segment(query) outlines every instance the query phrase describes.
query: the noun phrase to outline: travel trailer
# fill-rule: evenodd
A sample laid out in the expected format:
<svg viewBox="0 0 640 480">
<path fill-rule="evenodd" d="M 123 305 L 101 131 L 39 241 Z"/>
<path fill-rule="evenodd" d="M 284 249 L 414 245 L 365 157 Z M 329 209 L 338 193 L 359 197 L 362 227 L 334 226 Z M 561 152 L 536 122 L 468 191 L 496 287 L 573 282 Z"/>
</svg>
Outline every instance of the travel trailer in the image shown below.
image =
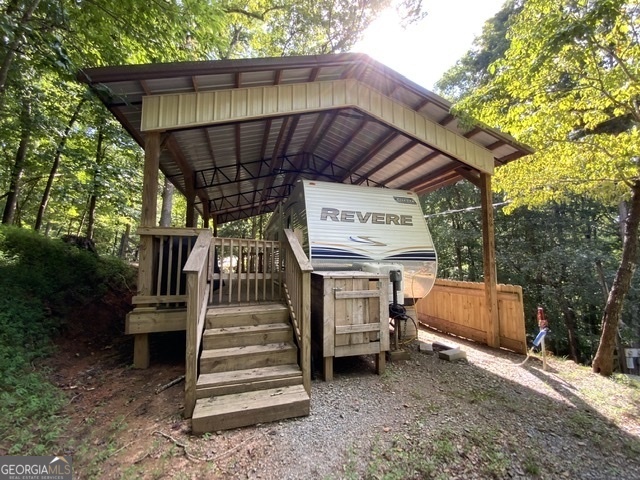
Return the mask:
<svg viewBox="0 0 640 480">
<path fill-rule="evenodd" d="M 436 252 L 416 194 L 408 191 L 305 180 L 301 180 L 296 186 L 288 199 L 276 209 L 265 231 L 267 239 L 278 240 L 283 228 L 292 229 L 300 241 L 315 271 L 359 270 L 378 273 L 401 272 L 402 279 L 397 292 L 397 301 L 402 304 L 410 299 L 414 301 L 427 295 L 434 284 L 437 268 Z"/>
</svg>

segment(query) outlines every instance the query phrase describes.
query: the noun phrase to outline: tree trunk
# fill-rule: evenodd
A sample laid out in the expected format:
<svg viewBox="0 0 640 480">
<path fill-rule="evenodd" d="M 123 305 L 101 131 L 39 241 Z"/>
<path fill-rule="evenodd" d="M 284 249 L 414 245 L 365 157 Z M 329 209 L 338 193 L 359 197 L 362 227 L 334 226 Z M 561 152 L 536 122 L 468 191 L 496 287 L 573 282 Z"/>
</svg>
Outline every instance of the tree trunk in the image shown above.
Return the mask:
<svg viewBox="0 0 640 480">
<path fill-rule="evenodd" d="M 9 189 L 2 219 L 2 224 L 12 224 L 14 220 L 20 188 L 20 181 L 23 173 L 31 135 L 30 114 L 31 112 L 29 100 L 23 98 L 21 117 L 21 138 L 19 146 L 11 173 Z"/>
<path fill-rule="evenodd" d="M 572 308 L 565 304 L 563 304 L 563 316 L 568 336 L 569 350 L 571 359 L 576 363 L 580 363 L 581 362 L 578 338 L 576 331 L 577 322 L 576 321 L 575 313 Z"/>
<path fill-rule="evenodd" d="M 593 371 L 604 376 L 610 376 L 613 372 L 613 356 L 621 313 L 624 299 L 629 290 L 632 278 L 637 265 L 638 255 L 638 229 L 640 222 L 640 180 L 636 180 L 632 187 L 632 196 L 628 210 L 623 241 L 622 258 L 606 303 L 603 315 L 600 343 L 592 367 Z"/>
<path fill-rule="evenodd" d="M 478 280 L 476 265 L 473 248 L 467 244 L 466 246 L 468 258 L 469 266 L 468 281 L 475 282 Z"/>
<path fill-rule="evenodd" d="M 466 279 L 464 277 L 463 262 L 463 255 L 462 248 L 460 244 L 459 240 L 455 239 L 454 242 L 454 246 L 458 275 L 457 273 L 458 280 L 462 281 Z"/>
<path fill-rule="evenodd" d="M 62 154 L 71 130 L 71 129 L 77 120 L 83 105 L 86 101 L 86 97 L 83 96 L 78 104 L 69 121 L 58 144 L 43 195 L 40 204 L 34 228 L 35 231 L 39 231 L 41 227 L 44 216 L 50 196 L 51 188 L 57 172 Z"/>
<path fill-rule="evenodd" d="M 99 172 L 99 168 L 104 156 L 103 145 L 104 135 L 104 131 L 103 126 L 99 127 L 96 154 L 96 164 L 93 182 L 93 187 L 89 202 L 87 229 L 87 239 L 93 239 L 95 222 L 95 213 L 97 200 L 98 186 L 97 176 Z"/>
<path fill-rule="evenodd" d="M 41 0 L 32 0 L 30 4 L 26 6 L 25 10 L 13 34 L 13 38 L 10 42 L 6 49 L 6 53 L 0 65 L 0 105 L 3 104 L 2 98 L 3 98 L 10 69 L 16 54 L 21 45 L 24 31 L 26 24 L 30 22 L 32 16 L 39 4 Z"/>
<path fill-rule="evenodd" d="M 160 227 L 169 227 L 171 224 L 172 217 L 173 197 L 175 189 L 174 185 L 165 177 L 164 180 L 164 184 L 162 194 L 162 201 L 160 221 Z"/>
<path fill-rule="evenodd" d="M 622 242 L 625 234 L 625 221 L 628 216 L 628 206 L 626 201 L 621 201 L 618 206 L 619 212 L 619 217 L 620 219 L 619 224 L 620 238 Z"/>
<path fill-rule="evenodd" d="M 618 330 L 616 334 L 616 349 L 618 353 L 618 362 L 621 373 L 627 373 L 626 359 L 621 353 L 623 349 L 620 332 L 620 321 L 618 324 Z M 600 283 L 604 294 L 605 302 L 608 298 L 609 293 L 609 289 L 601 262 L 598 258 L 595 263 Z M 624 213 L 625 222 L 627 217 L 627 211 L 625 207 L 624 212 L 620 210 L 621 214 Z M 624 230 L 624 225 L 622 225 L 620 230 Z M 624 224 L 624 220 L 619 223 Z M 621 205 L 625 203 L 622 201 Z M 623 236 L 620 238 L 624 238 L 624 234 Z"/>
<path fill-rule="evenodd" d="M 126 256 L 128 250 L 131 225 L 127 223 L 125 231 L 121 238 L 119 250 L 118 254 L 119 258 L 125 260 Z"/>
<path fill-rule="evenodd" d="M 85 208 L 84 206 L 83 211 L 76 234 L 79 237 L 81 233 L 83 228 L 84 228 L 84 224 L 87 216 L 87 212 L 90 201 L 90 196 L 85 203 Z"/>
</svg>

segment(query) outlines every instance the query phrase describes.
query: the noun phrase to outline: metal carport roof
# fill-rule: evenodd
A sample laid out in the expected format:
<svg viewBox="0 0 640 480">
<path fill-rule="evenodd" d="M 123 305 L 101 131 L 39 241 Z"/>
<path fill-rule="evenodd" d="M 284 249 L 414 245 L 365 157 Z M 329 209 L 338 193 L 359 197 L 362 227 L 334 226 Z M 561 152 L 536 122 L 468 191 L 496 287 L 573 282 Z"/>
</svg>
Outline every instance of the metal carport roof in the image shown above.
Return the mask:
<svg viewBox="0 0 640 480">
<path fill-rule="evenodd" d="M 184 195 L 196 195 L 196 208 L 202 213 L 210 212 L 219 224 L 273 210 L 279 201 L 288 196 L 296 180 L 300 178 L 382 186 L 425 193 L 465 178 L 473 180 L 479 172 L 492 173 L 493 168 L 531 153 L 531 149 L 505 134 L 484 126 L 465 129 L 450 112 L 451 103 L 363 54 L 346 54 L 106 67 L 86 69 L 79 74 L 79 79 L 88 84 L 140 145 L 144 146 L 146 131 L 163 131 L 160 169 Z"/>
</svg>

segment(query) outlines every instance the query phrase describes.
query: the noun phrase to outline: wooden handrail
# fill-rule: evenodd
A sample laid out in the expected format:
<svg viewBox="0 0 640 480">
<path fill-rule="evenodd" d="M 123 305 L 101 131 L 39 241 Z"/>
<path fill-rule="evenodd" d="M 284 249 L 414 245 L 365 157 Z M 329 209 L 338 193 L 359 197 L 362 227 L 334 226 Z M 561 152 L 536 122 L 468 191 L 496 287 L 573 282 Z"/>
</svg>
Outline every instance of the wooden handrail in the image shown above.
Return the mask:
<svg viewBox="0 0 640 480">
<path fill-rule="evenodd" d="M 196 401 L 196 390 L 199 354 L 208 304 L 210 284 L 210 247 L 212 235 L 209 230 L 200 232 L 183 270 L 187 277 L 186 293 L 187 299 L 186 339 L 185 370 L 185 407 L 184 414 L 187 419 L 192 416 Z"/>
<path fill-rule="evenodd" d="M 284 231 L 287 243 L 293 254 L 297 264 L 301 272 L 312 272 L 313 268 L 303 249 L 293 231 L 289 229 L 285 229 Z"/>
<path fill-rule="evenodd" d="M 284 291 L 298 345 L 300 349 L 300 364 L 303 376 L 303 385 L 308 394 L 311 395 L 311 330 L 310 321 L 311 311 L 310 306 L 311 274 L 313 268 L 297 238 L 292 230 L 284 230 L 285 236 L 283 243 L 284 253 L 284 268 L 285 272 Z"/>
</svg>

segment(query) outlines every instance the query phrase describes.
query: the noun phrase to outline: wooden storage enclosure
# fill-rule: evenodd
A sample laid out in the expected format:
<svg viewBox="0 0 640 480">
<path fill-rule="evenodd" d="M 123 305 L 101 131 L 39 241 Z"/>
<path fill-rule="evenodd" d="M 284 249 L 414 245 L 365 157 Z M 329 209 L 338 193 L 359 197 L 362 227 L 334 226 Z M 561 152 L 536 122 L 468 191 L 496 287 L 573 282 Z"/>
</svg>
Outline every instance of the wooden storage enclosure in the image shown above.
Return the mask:
<svg viewBox="0 0 640 480">
<path fill-rule="evenodd" d="M 356 271 L 329 271 L 325 272 L 314 272 L 311 277 L 311 314 L 313 354 L 316 362 L 322 362 L 324 380 L 333 379 L 333 358 L 338 357 L 372 354 L 376 355 L 376 369 L 378 374 L 383 373 L 385 368 L 385 352 L 389 350 L 388 298 L 389 275 Z"/>
</svg>

